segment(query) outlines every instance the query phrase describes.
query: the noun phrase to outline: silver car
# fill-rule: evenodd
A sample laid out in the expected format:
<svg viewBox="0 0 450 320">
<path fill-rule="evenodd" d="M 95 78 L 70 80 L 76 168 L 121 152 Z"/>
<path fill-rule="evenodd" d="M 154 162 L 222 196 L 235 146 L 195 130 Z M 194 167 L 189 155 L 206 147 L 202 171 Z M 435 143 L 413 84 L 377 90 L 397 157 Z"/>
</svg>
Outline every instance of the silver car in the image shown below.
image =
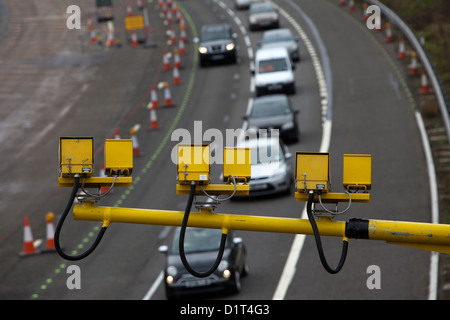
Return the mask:
<svg viewBox="0 0 450 320">
<path fill-rule="evenodd" d="M 296 62 L 300 61 L 300 56 L 299 47 L 298 43 L 299 39 L 294 37 L 290 29 L 284 28 L 269 30 L 264 32 L 261 40 L 259 44 L 262 48 L 285 47 L 288 51 L 292 61 Z"/>
<path fill-rule="evenodd" d="M 277 11 L 270 3 L 264 2 L 258 2 L 250 4 L 248 23 L 249 21 L 249 29 L 252 30 L 267 28 L 279 28 L 279 15 Z"/>
<path fill-rule="evenodd" d="M 257 2 L 260 0 L 236 0 L 234 1 L 235 7 L 238 10 L 248 9 L 250 7 L 251 3 Z"/>
<path fill-rule="evenodd" d="M 291 173 L 291 167 L 289 160 L 292 156 L 287 147 L 279 138 L 261 137 L 243 141 L 237 144 L 237 147 L 247 147 L 251 148 L 251 178 L 249 183 L 250 187 L 249 196 L 266 195 L 268 194 L 291 193 L 293 177 Z"/>
</svg>

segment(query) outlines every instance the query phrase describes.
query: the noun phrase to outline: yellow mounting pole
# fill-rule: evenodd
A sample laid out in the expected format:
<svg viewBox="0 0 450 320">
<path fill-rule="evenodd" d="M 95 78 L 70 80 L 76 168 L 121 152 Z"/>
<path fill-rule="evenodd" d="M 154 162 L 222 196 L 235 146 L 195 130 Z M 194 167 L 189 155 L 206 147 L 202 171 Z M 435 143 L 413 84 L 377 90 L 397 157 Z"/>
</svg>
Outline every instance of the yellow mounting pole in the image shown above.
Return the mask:
<svg viewBox="0 0 450 320">
<path fill-rule="evenodd" d="M 356 239 L 381 240 L 388 243 L 444 253 L 450 253 L 450 225 L 410 222 L 360 219 L 351 219 L 347 222 L 335 221 L 328 217 L 322 217 L 316 221 L 321 236 L 332 236 L 341 238 L 346 237 Z M 302 219 L 262 216 L 226 214 L 213 213 L 207 209 L 203 209 L 198 212 L 191 212 L 189 217 L 188 226 L 193 227 L 223 229 L 268 232 L 312 235 L 313 233 L 310 222 L 306 219 Z M 83 205 L 75 205 L 73 211 L 73 219 L 78 220 L 101 221 L 107 220 L 111 223 L 128 223 L 158 225 L 180 226 L 184 215 L 184 211 L 157 210 L 95 206 L 93 202 L 84 202 Z"/>
</svg>

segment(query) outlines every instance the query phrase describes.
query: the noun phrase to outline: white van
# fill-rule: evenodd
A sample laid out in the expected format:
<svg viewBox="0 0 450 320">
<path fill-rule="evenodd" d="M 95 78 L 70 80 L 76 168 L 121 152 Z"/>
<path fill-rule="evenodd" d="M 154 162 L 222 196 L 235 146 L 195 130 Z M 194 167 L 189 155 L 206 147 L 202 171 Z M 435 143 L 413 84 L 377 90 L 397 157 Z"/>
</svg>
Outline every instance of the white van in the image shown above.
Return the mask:
<svg viewBox="0 0 450 320">
<path fill-rule="evenodd" d="M 256 53 L 254 70 L 252 70 L 255 76 L 255 83 L 256 97 L 265 94 L 277 93 L 281 92 L 289 94 L 294 94 L 296 91 L 294 73 L 295 66 L 291 61 L 288 51 L 283 47 L 278 47 L 274 48 L 260 48 Z"/>
</svg>

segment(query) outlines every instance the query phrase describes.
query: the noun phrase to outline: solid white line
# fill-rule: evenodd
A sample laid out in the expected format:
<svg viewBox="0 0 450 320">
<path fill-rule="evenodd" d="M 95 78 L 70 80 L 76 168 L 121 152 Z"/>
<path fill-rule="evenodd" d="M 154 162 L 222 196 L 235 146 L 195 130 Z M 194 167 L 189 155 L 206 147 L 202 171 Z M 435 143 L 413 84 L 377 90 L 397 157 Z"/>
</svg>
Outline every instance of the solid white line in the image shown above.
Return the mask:
<svg viewBox="0 0 450 320">
<path fill-rule="evenodd" d="M 154 294 L 161 283 L 163 279 L 164 273 L 165 272 L 161 271 L 157 278 L 142 300 L 150 300 L 153 295 Z"/>
<path fill-rule="evenodd" d="M 416 119 L 420 132 L 421 136 L 427 163 L 431 198 L 431 209 L 432 213 L 431 217 L 432 223 L 439 224 L 439 205 L 437 185 L 436 173 L 431 149 L 423 120 L 420 112 L 416 111 L 415 113 Z M 431 252 L 430 263 L 430 273 L 429 291 L 428 300 L 437 300 L 438 276 L 439 272 L 438 271 L 439 254 L 435 252 Z"/>
<path fill-rule="evenodd" d="M 318 56 L 312 43 L 306 34 L 297 22 L 284 10 L 272 2 L 277 7 L 279 12 L 289 21 L 300 36 L 307 49 L 312 61 L 319 87 L 321 102 L 322 126 L 323 126 L 322 137 L 320 148 L 320 152 L 328 152 L 330 144 L 332 123 L 331 118 L 331 81 L 330 77 L 331 71 L 325 49 L 317 29 L 310 19 L 292 2 L 289 3 L 304 17 L 308 18 L 307 21 L 315 36 L 321 50 L 322 58 L 324 61 L 324 66 L 326 71 L 329 76 L 326 78 Z M 296 267 L 305 239 L 306 235 L 296 235 L 293 242 L 285 265 L 276 289 L 272 299 L 275 300 L 283 300 L 296 272 Z M 307 219 L 306 204 L 301 217 L 303 219 Z"/>
</svg>

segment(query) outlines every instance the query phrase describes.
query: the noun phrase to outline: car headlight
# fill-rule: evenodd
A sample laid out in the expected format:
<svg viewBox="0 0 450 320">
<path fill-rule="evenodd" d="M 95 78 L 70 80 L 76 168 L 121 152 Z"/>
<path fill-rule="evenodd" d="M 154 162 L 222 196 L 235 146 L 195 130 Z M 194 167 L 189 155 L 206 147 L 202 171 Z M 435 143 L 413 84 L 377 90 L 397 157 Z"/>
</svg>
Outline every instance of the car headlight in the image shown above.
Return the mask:
<svg viewBox="0 0 450 320">
<path fill-rule="evenodd" d="M 229 278 L 231 275 L 231 271 L 229 269 L 225 269 L 222 274 L 224 278 Z"/>
<path fill-rule="evenodd" d="M 206 54 L 208 51 L 209 50 L 205 47 L 199 47 L 198 49 L 201 54 Z"/>
<path fill-rule="evenodd" d="M 234 43 L 230 43 L 226 45 L 226 50 L 230 51 L 234 49 L 235 48 L 235 44 Z"/>
<path fill-rule="evenodd" d="M 172 284 L 174 280 L 173 276 L 169 275 L 166 277 L 166 283 L 168 284 Z"/>
</svg>

